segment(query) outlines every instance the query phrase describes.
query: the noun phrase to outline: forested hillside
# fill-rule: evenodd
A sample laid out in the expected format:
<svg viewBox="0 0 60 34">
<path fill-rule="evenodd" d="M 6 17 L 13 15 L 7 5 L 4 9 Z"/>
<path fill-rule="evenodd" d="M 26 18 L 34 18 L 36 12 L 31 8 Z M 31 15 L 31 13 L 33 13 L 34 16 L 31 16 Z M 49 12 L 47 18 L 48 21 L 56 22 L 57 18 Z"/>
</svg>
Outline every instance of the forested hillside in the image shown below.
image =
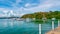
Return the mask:
<svg viewBox="0 0 60 34">
<path fill-rule="evenodd" d="M 22 18 L 31 18 L 42 19 L 42 17 L 47 17 L 45 18 L 50 19 L 54 17 L 54 18 L 59 19 L 60 19 L 60 11 L 52 11 L 44 12 L 40 11 L 42 12 L 36 12 L 32 14 L 26 14 L 21 17 Z"/>
</svg>

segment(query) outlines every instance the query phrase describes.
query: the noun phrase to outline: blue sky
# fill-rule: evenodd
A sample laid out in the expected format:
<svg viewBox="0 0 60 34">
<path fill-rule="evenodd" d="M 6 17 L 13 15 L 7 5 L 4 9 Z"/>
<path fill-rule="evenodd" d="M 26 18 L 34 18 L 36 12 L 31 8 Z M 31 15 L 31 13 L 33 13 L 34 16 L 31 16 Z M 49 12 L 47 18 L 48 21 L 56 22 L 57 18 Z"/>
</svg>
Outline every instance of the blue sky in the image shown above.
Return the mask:
<svg viewBox="0 0 60 34">
<path fill-rule="evenodd" d="M 60 0 L 0 0 L 0 16 L 10 16 L 10 14 L 13 15 L 20 16 L 18 15 L 23 15 L 28 13 L 32 13 L 42 11 L 48 11 L 53 10 L 51 11 L 60 10 Z"/>
</svg>

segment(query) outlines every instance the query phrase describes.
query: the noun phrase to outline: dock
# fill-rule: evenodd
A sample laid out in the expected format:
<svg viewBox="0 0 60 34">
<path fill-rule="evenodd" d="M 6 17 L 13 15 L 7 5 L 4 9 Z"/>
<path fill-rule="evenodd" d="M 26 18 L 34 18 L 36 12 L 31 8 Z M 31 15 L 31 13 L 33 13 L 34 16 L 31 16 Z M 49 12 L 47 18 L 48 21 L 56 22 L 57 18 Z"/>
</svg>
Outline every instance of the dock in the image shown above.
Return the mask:
<svg viewBox="0 0 60 34">
<path fill-rule="evenodd" d="M 45 33 L 46 34 L 60 34 L 60 26 L 56 28 L 55 29 Z"/>
</svg>

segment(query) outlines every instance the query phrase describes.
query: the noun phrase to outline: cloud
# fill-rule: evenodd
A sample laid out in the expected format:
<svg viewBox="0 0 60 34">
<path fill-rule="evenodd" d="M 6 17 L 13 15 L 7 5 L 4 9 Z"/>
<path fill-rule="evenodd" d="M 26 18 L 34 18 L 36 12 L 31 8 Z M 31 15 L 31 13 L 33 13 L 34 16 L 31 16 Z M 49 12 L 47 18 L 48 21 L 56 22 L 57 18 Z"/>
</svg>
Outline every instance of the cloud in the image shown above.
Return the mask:
<svg viewBox="0 0 60 34">
<path fill-rule="evenodd" d="M 42 11 L 48 11 L 49 9 L 60 6 L 60 1 L 56 0 L 48 0 L 44 1 L 43 3 L 41 3 L 37 6 L 29 8 L 24 8 L 24 11 L 29 12 L 27 13 L 31 12 Z M 28 3 L 24 6 L 28 7 L 34 4 L 30 4 Z M 56 9 L 57 9 L 58 8 L 56 8 Z"/>
<path fill-rule="evenodd" d="M 10 9 L 4 8 L 0 8 L 0 12 L 2 12 L 0 15 L 0 17 L 5 17 L 9 15 L 6 13 L 8 13 Z"/>
<path fill-rule="evenodd" d="M 26 7 L 30 7 L 32 5 L 28 3 L 24 6 Z"/>
<path fill-rule="evenodd" d="M 39 4 L 33 3 L 27 3 L 25 4 L 25 8 L 23 7 L 17 7 L 19 8 L 14 7 L 18 10 L 15 11 L 18 11 L 21 13 L 24 13 L 22 12 L 27 13 L 31 13 L 41 11 L 48 11 L 46 10 L 50 11 L 48 10 L 54 7 L 59 6 L 60 6 L 59 2 L 60 3 L 58 0 L 48 0 L 44 1 L 44 2 Z M 40 2 L 41 2 L 41 1 L 40 0 Z M 38 6 L 35 6 L 36 5 Z M 18 13 L 19 12 L 17 12 L 17 13 Z"/>
<path fill-rule="evenodd" d="M 28 11 L 33 12 L 40 11 L 44 11 L 52 7 L 53 5 L 54 4 L 47 3 L 43 2 L 45 3 L 39 4 L 39 5 L 34 7 L 28 8 L 24 8 L 24 11 L 30 12 Z M 26 7 L 32 6 L 31 5 L 31 4 L 26 4 Z"/>
<path fill-rule="evenodd" d="M 2 13 L 6 13 L 11 9 L 6 8 L 0 8 L 0 11 L 4 12 Z"/>
<path fill-rule="evenodd" d="M 20 13 L 16 11 L 15 13 L 14 10 L 12 10 L 5 8 L 0 8 L 0 12 L 2 12 L 0 15 L 0 17 L 9 17 L 13 15 L 14 16 L 21 16 L 25 14 L 26 13 Z M 20 9 L 21 9 L 21 8 L 20 7 Z M 18 9 L 18 11 L 19 11 L 19 10 Z M 4 13 L 4 14 L 3 15 L 3 13 Z"/>
<path fill-rule="evenodd" d="M 0 8 L 0 12 L 2 12 L 0 15 L 6 17 L 8 17 L 15 14 L 16 13 L 12 12 L 14 11 L 7 8 Z"/>
<path fill-rule="evenodd" d="M 27 8 L 33 7 L 39 5 L 36 3 L 26 3 L 25 6 Z"/>
<path fill-rule="evenodd" d="M 49 4 L 53 4 L 53 6 L 60 6 L 59 2 L 60 4 L 60 0 L 48 0 L 43 3 Z"/>
<path fill-rule="evenodd" d="M 22 2 L 22 0 L 16 0 L 16 3 L 18 3 Z"/>
<path fill-rule="evenodd" d="M 53 8 L 58 9 L 54 7 L 58 7 L 59 6 L 60 7 L 60 0 L 46 0 L 45 1 L 43 0 L 41 1 L 39 0 L 40 1 L 40 3 L 36 3 L 36 1 L 34 1 L 35 3 L 32 3 L 30 2 L 30 3 L 29 2 L 26 2 L 21 0 L 16 0 L 16 2 L 15 3 L 7 0 L 9 3 L 6 4 L 13 6 L 10 8 L 8 7 L 8 8 L 0 8 L 0 11 L 3 11 L 3 13 L 5 13 L 5 16 L 6 14 L 9 15 L 7 14 L 8 12 L 13 14 L 13 15 L 23 15 L 29 13 L 39 12 L 39 11 L 48 11 L 52 9 L 53 10 Z M 20 5 L 24 5 L 21 7 Z M 11 12 L 9 12 L 10 10 Z M 21 4 L 18 3 L 21 3 Z M 5 2 L 5 1 L 4 1 Z M 10 3 L 10 4 L 9 4 Z M 12 10 L 12 11 L 11 10 Z"/>
<path fill-rule="evenodd" d="M 16 2 L 15 3 L 11 3 L 13 4 L 11 5 L 13 9 L 17 9 L 21 7 L 18 7 L 19 3 L 24 1 L 20 0 L 16 0 Z"/>
</svg>

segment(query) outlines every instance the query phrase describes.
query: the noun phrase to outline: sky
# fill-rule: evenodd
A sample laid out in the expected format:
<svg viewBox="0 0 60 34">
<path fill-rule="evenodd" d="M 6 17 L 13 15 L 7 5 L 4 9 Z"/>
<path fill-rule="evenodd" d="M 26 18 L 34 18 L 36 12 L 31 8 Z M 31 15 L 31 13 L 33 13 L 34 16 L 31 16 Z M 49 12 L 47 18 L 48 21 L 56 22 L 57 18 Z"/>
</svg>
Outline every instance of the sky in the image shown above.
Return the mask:
<svg viewBox="0 0 60 34">
<path fill-rule="evenodd" d="M 0 17 L 4 17 L 13 15 L 16 16 L 22 16 L 22 15 L 31 13 L 38 12 L 43 11 L 41 12 L 46 11 L 44 12 L 49 11 L 51 11 L 60 10 L 60 0 L 0 0 Z"/>
</svg>

